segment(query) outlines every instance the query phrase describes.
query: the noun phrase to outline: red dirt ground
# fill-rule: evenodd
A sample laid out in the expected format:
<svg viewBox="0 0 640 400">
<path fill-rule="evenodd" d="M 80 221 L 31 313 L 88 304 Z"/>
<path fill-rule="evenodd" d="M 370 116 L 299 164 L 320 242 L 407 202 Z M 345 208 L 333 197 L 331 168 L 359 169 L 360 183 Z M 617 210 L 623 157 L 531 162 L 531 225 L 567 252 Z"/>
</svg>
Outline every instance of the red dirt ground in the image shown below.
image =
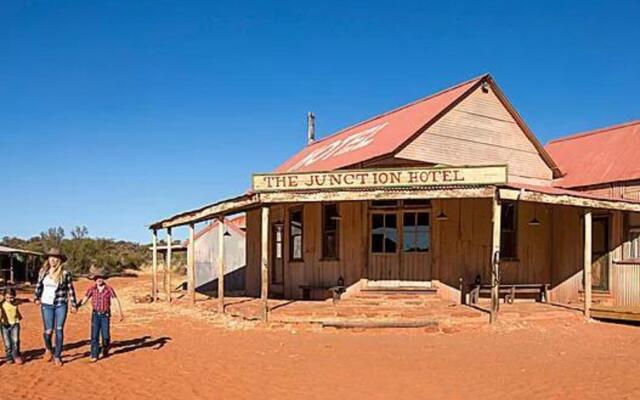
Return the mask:
<svg viewBox="0 0 640 400">
<path fill-rule="evenodd" d="M 23 304 L 22 309 L 24 316 L 22 345 L 27 361 L 24 366 L 0 365 L 0 399 L 7 399 L 228 399 L 272 398 L 283 399 L 391 399 L 470 399 L 516 398 L 521 399 L 640 399 L 640 327 L 593 322 L 588 324 L 576 318 L 535 321 L 520 325 L 500 324 L 450 333 L 430 333 L 423 330 L 346 331 L 256 327 L 248 323 L 226 322 L 208 312 L 195 312 L 182 305 L 133 305 L 132 295 L 148 293 L 148 278 L 111 280 L 125 302 L 127 320 L 114 323 L 112 330 L 114 342 L 113 356 L 94 364 L 87 364 L 89 324 L 88 308 L 69 316 L 66 332 L 65 366 L 60 368 L 42 362 L 41 321 L 35 304 Z M 87 281 L 78 283 L 79 294 Z"/>
</svg>

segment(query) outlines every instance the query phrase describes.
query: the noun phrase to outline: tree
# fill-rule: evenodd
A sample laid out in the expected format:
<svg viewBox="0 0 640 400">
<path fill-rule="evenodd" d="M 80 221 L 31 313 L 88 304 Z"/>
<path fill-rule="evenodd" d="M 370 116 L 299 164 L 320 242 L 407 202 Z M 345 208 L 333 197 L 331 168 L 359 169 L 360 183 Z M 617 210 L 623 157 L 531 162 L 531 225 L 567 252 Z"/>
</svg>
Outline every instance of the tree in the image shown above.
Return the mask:
<svg viewBox="0 0 640 400">
<path fill-rule="evenodd" d="M 86 226 L 77 226 L 72 230 L 71 234 L 73 239 L 83 239 L 88 236 L 89 232 Z"/>
<path fill-rule="evenodd" d="M 40 237 L 45 251 L 52 247 L 56 247 L 60 248 L 65 235 L 64 229 L 61 227 L 53 227 L 44 232 L 44 231 L 40 233 Z"/>
</svg>

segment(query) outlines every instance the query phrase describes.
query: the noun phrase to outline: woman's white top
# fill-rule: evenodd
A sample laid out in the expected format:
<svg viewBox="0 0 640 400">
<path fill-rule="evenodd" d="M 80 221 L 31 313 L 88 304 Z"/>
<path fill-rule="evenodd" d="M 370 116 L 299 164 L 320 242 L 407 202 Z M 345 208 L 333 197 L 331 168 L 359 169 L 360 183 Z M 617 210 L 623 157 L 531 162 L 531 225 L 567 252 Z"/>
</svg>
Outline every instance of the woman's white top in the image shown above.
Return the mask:
<svg viewBox="0 0 640 400">
<path fill-rule="evenodd" d="M 56 295 L 56 291 L 58 287 L 58 283 L 52 279 L 48 274 L 43 281 L 43 290 L 41 298 L 41 303 L 48 305 L 54 305 Z"/>
</svg>

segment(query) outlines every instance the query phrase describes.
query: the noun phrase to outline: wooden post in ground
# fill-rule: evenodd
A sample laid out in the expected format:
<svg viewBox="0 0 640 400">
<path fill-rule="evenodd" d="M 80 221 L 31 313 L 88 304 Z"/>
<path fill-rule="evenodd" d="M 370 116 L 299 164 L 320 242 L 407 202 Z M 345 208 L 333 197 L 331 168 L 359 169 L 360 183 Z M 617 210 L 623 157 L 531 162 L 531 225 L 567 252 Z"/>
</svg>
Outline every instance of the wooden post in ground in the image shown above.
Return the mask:
<svg viewBox="0 0 640 400">
<path fill-rule="evenodd" d="M 167 234 L 166 241 L 167 245 L 166 252 L 166 261 L 165 265 L 166 275 L 166 296 L 167 302 L 171 303 L 171 293 L 172 289 L 171 268 L 172 244 L 172 230 L 169 226 L 167 229 Z"/>
<path fill-rule="evenodd" d="M 501 230 L 501 204 L 497 196 L 493 198 L 492 237 L 492 242 L 491 277 L 491 302 L 490 323 L 494 323 L 497 319 L 499 304 L 499 287 L 500 273 L 499 268 L 500 252 Z"/>
<path fill-rule="evenodd" d="M 188 294 L 192 306 L 195 306 L 196 295 L 195 286 L 195 236 L 194 232 L 195 228 L 192 222 L 189 226 L 189 245 L 187 251 L 187 278 L 188 282 L 187 283 Z"/>
<path fill-rule="evenodd" d="M 584 213 L 584 272 L 583 270 L 584 277 L 584 314 L 586 319 L 590 318 L 590 312 L 592 297 L 592 278 L 591 274 L 592 264 L 592 212 L 590 210 Z"/>
<path fill-rule="evenodd" d="M 269 248 L 268 244 L 269 240 L 269 207 L 262 207 L 261 214 L 262 214 L 261 223 L 261 296 L 262 306 L 261 319 L 266 323 L 268 319 L 268 277 L 269 255 Z"/>
<path fill-rule="evenodd" d="M 158 230 L 154 229 L 152 235 L 152 294 L 151 292 L 152 297 L 152 301 L 157 301 L 158 290 L 157 267 L 157 246 L 158 238 L 157 231 Z"/>
<path fill-rule="evenodd" d="M 224 313 L 225 304 L 224 301 L 224 290 L 225 260 L 225 255 L 224 236 L 226 231 L 225 220 L 224 216 L 218 219 L 219 224 L 218 229 L 218 252 L 217 256 L 218 274 L 218 313 Z"/>
</svg>

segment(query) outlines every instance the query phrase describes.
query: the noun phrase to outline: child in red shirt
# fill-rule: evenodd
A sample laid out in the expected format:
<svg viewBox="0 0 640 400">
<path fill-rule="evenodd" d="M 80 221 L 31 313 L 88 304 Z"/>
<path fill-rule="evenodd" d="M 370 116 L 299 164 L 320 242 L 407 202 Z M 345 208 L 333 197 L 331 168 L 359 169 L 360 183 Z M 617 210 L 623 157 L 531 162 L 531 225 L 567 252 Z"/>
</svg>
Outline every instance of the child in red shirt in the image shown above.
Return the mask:
<svg viewBox="0 0 640 400">
<path fill-rule="evenodd" d="M 121 321 L 124 319 L 121 304 L 113 288 L 106 283 L 107 275 L 103 269 L 99 269 L 93 273 L 91 278 L 96 282 L 88 288 L 84 297 L 77 306 L 79 307 L 91 299 L 93 308 L 91 322 L 91 351 L 90 362 L 97 362 L 101 348 L 102 350 L 102 358 L 107 357 L 110 343 L 110 328 L 111 306 L 111 300 L 115 299 L 118 307 Z M 102 346 L 100 346 L 100 336 L 102 339 Z"/>
</svg>

